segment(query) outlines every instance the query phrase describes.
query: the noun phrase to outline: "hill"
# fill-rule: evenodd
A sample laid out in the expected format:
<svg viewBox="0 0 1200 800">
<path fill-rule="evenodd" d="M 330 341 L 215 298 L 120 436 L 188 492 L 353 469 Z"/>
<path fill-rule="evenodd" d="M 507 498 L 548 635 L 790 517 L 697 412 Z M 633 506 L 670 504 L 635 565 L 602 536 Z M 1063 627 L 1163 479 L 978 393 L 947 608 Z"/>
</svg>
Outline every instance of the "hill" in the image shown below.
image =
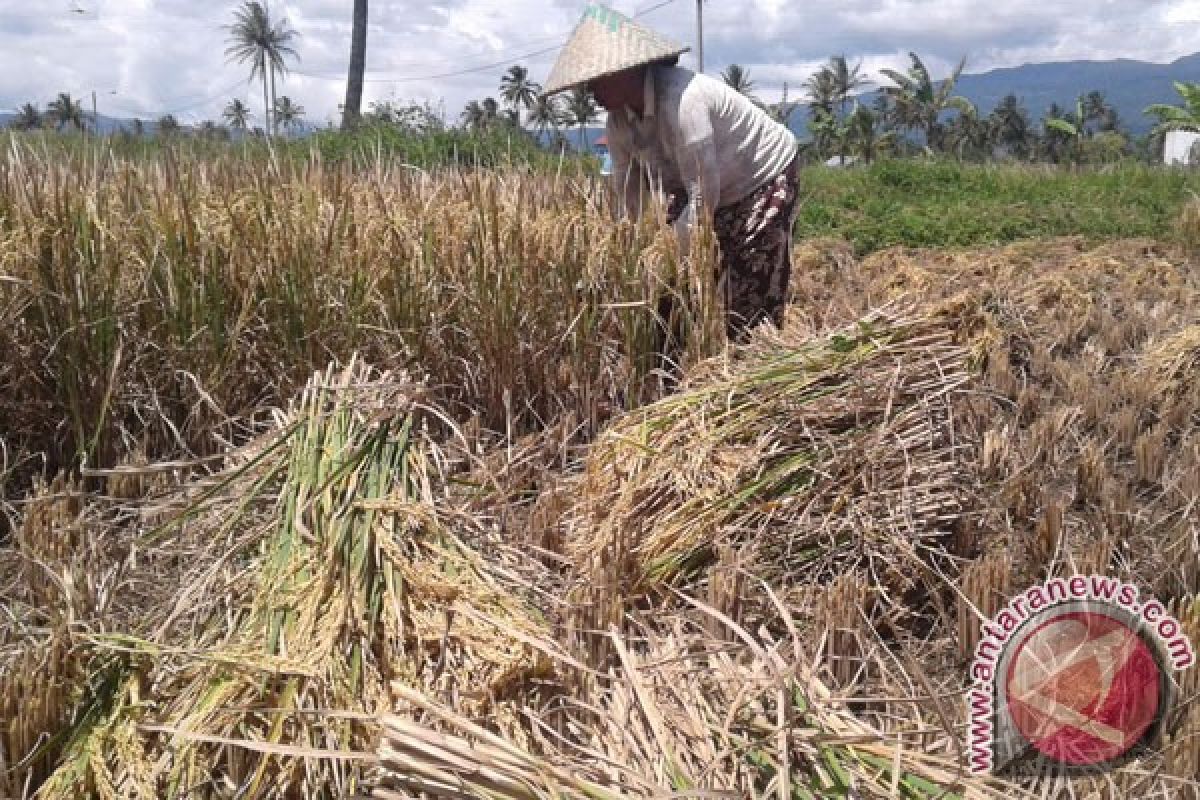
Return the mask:
<svg viewBox="0 0 1200 800">
<path fill-rule="evenodd" d="M 1034 122 L 1038 122 L 1053 103 L 1071 111 L 1079 96 L 1094 90 L 1102 91 L 1119 113 L 1122 127 L 1137 136 L 1145 136 L 1153 126 L 1153 120 L 1142 113 L 1147 106 L 1157 103 L 1177 104 L 1180 99 L 1173 85 L 1175 81 L 1200 82 L 1200 52 L 1166 64 L 1130 60 L 1047 62 L 997 69 L 981 73 L 964 73 L 960 79 L 956 93 L 967 98 L 984 114 L 988 113 L 1009 93 L 1015 94 Z M 809 116 L 806 109 L 794 114 L 790 121 L 790 128 L 802 139 L 808 138 Z M 604 128 L 589 128 L 587 134 L 589 144 L 602 134 Z M 861 103 L 870 105 L 878 92 L 872 91 L 858 96 Z M 871 76 L 877 84 L 885 79 L 876 74 Z"/>
<path fill-rule="evenodd" d="M 994 70 L 979 74 L 964 74 L 960 80 L 958 93 L 968 98 L 982 111 L 991 111 L 1006 94 L 1015 93 L 1036 120 L 1054 103 L 1073 109 L 1076 98 L 1092 90 L 1101 90 L 1119 113 L 1123 125 L 1135 134 L 1143 135 L 1151 129 L 1153 120 L 1143 115 L 1144 108 L 1155 103 L 1176 103 L 1180 100 L 1172 85 L 1176 81 L 1200 82 L 1200 52 L 1166 64 L 1161 64 L 1123 59 L 1112 61 L 1079 61 L 1033 64 Z"/>
<path fill-rule="evenodd" d="M 1174 81 L 1200 82 L 1200 52 L 1163 64 L 1125 59 L 1106 61 L 1079 61 L 1036 63 L 973 74 L 965 72 L 960 78 L 956 93 L 967 98 L 984 114 L 989 113 L 1008 94 L 1015 94 L 1034 122 L 1039 121 L 1053 103 L 1058 103 L 1063 109 L 1072 110 L 1078 97 L 1096 89 L 1103 92 L 1108 102 L 1116 108 L 1123 128 L 1138 136 L 1148 134 L 1154 121 L 1143 113 L 1147 106 L 1157 103 L 1177 103 L 1181 100 L 1174 88 Z M 791 128 L 801 137 L 807 137 L 808 113 L 796 113 L 791 120 Z M 878 94 L 877 90 L 859 95 L 860 102 L 870 105 Z M 934 76 L 938 80 L 946 76 Z"/>
</svg>

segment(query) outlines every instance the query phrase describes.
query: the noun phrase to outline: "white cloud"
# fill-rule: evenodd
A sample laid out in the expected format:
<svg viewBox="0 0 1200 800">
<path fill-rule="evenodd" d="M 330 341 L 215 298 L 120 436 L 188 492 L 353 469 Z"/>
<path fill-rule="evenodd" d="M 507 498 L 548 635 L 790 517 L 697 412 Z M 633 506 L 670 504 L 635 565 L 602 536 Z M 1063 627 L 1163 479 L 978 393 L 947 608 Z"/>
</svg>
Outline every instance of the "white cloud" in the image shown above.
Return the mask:
<svg viewBox="0 0 1200 800">
<path fill-rule="evenodd" d="M 795 90 L 829 54 L 844 53 L 874 74 L 882 66 L 904 67 L 908 49 L 919 52 L 936 75 L 946 72 L 965 54 L 970 72 L 1043 60 L 1132 58 L 1165 62 L 1199 49 L 1193 34 L 1200 15 L 1200 0 L 1015 0 L 981 7 L 975 0 L 710 0 L 705 5 L 705 64 L 712 73 L 735 61 L 747 67 L 765 99 L 777 97 L 785 81 Z M 239 96 L 261 110 L 261 87 L 247 84 L 248 68 L 225 61 L 225 29 L 238 3 L 185 0 L 49 0 L 45 4 L 0 0 L 0 109 L 30 101 L 43 104 L 63 90 L 88 99 L 95 90 L 102 112 L 149 116 L 169 111 L 188 121 L 217 117 L 230 97 Z M 585 0 L 441 0 L 432 4 L 408 0 L 375 0 L 371 3 L 366 100 L 390 99 L 441 102 L 452 119 L 467 100 L 496 94 L 499 77 L 509 63 L 524 63 L 538 80 L 548 73 L 558 45 L 579 18 Z M 342 97 L 350 34 L 351 0 L 269 0 L 273 13 L 285 14 L 299 33 L 300 64 L 278 89 L 307 107 L 311 122 L 334 121 Z M 694 0 L 675 0 L 644 15 L 644 22 L 681 41 L 693 42 Z M 613 0 L 613 6 L 628 14 L 659 5 L 655 0 Z"/>
</svg>

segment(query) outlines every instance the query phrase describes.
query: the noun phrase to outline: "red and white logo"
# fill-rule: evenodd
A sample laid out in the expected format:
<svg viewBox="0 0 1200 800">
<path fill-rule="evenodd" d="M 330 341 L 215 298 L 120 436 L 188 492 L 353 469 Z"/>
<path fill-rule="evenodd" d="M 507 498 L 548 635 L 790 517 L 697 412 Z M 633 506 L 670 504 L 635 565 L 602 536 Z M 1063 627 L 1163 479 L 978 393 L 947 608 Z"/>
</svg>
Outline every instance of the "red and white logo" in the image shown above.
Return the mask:
<svg viewBox="0 0 1200 800">
<path fill-rule="evenodd" d="M 1004 678 L 1006 707 L 1018 732 L 1028 744 L 1055 763 L 1076 767 L 1092 767 L 1115 761 L 1138 745 L 1159 717 L 1162 705 L 1162 672 L 1150 648 L 1127 623 L 1095 609 L 1054 614 L 1017 640 Z"/>
<path fill-rule="evenodd" d="M 1101 769 L 1114 766 L 1157 737 L 1175 692 L 1174 672 L 1193 667 L 1196 651 L 1180 625 L 1157 600 L 1141 598 L 1136 587 L 1102 575 L 1053 579 L 1015 596 L 994 619 L 985 621 L 971 670 L 974 685 L 969 690 L 969 765 L 974 774 L 1029 768 L 1040 774 L 1048 767 L 1069 771 Z"/>
</svg>

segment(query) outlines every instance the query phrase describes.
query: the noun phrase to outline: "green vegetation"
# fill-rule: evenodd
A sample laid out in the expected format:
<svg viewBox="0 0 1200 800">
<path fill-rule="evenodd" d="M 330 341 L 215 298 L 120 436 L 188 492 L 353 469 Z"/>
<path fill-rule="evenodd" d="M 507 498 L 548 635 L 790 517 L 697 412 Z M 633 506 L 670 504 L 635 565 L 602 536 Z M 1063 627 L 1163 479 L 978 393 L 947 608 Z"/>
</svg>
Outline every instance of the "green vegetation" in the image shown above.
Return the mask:
<svg viewBox="0 0 1200 800">
<path fill-rule="evenodd" d="M 495 96 L 470 102 L 454 125 L 440 108 L 378 101 L 361 113 L 368 2 L 359 0 L 342 130 L 312 131 L 284 86 L 297 35 L 259 0 L 244 0 L 233 18 L 227 54 L 262 84 L 262 112 L 234 97 L 216 120 L 185 125 L 170 114 L 110 136 L 71 94 L 22 107 L 0 142 L 0 797 L 27 799 L 196 797 L 475 796 L 504 800 L 609 800 L 682 794 L 751 798 L 1017 798 L 1017 785 L 962 773 L 964 663 L 1011 588 L 1068 569 L 1119 576 L 1157 596 L 1200 643 L 1194 513 L 1200 501 L 1200 272 L 1200 173 L 1147 166 L 1166 131 L 1200 126 L 1200 86 L 1178 85 L 1185 107 L 1151 106 L 1156 133 L 1134 144 L 1100 91 L 1034 119 L 1011 94 L 988 114 L 954 93 L 959 72 L 935 82 L 917 54 L 868 107 L 854 96 L 872 80 L 840 55 L 804 83 L 811 118 L 805 160 L 859 159 L 861 167 L 804 171 L 792 300 L 785 325 L 725 349 L 712 227 L 701 225 L 686 254 L 658 214 L 616 222 L 593 158 L 568 152 L 599 112 L 586 90 L 546 99 L 524 66 L 509 67 Z M 1171 713 L 1157 742 L 1071 796 L 1126 794 L 1197 796 L 1198 716 Z M 735 63 L 722 78 L 751 99 L 755 82 Z M 797 109 L 784 98 L 762 108 L 784 121 Z"/>
<path fill-rule="evenodd" d="M 471 130 L 444 128 L 421 131 L 394 124 L 379 123 L 362 126 L 349 133 L 331 130 L 318 132 L 308 140 L 288 143 L 288 151 L 298 154 L 317 153 L 327 162 L 350 162 L 361 167 L 376 163 L 381 157 L 424 169 L 446 166 L 526 166 L 551 171 L 566 170 L 573 173 L 593 162 L 591 158 L 564 157 L 558 152 L 539 147 L 536 141 L 526 133 L 510 126 L 484 126 Z"/>
<path fill-rule="evenodd" d="M 1156 135 L 1176 130 L 1191 131 L 1200 130 L 1200 84 L 1190 84 L 1176 81 L 1175 87 L 1181 98 L 1183 104 L 1179 106 L 1160 104 L 1152 105 L 1145 110 L 1146 114 L 1156 117 L 1159 123 L 1155 130 Z"/>
<path fill-rule="evenodd" d="M 598 162 L 592 157 L 565 156 L 539 146 L 529 134 L 504 125 L 472 131 L 455 128 L 420 127 L 375 120 L 348 132 L 331 129 L 319 131 L 306 138 L 286 140 L 247 135 L 233 140 L 225 127 L 206 127 L 189 136 L 178 130 L 167 132 L 171 119 L 159 120 L 160 135 L 151 138 L 125 132 L 99 140 L 83 134 L 57 134 L 46 131 L 0 131 L 0 143 L 6 150 L 16 141 L 48 160 L 90 158 L 105 155 L 136 161 L 154 161 L 169 153 L 179 161 L 195 161 L 256 164 L 280 159 L 301 164 L 316 159 L 328 165 L 345 164 L 364 169 L 384 164 L 398 163 L 427 170 L 443 167 L 491 167 L 514 166 L 571 174 L 595 172 Z"/>
<path fill-rule="evenodd" d="M 947 161 L 888 160 L 859 169 L 809 168 L 803 173 L 801 203 L 796 231 L 799 238 L 833 236 L 848 239 L 860 254 L 891 246 L 932 247 L 976 246 L 1055 236 L 1080 235 L 1093 240 L 1133 237 L 1168 238 L 1184 204 L 1200 187 L 1200 174 L 1129 164 L 1109 168 L 1069 171 L 1047 166 L 1017 165 L 973 165 Z"/>
</svg>

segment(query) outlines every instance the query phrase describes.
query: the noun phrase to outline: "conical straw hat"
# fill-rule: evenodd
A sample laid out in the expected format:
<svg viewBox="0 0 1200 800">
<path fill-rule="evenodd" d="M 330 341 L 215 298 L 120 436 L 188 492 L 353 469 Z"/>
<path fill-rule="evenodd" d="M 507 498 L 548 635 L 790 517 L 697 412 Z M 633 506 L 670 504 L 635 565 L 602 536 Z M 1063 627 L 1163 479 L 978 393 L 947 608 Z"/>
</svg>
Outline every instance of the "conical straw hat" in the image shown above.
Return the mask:
<svg viewBox="0 0 1200 800">
<path fill-rule="evenodd" d="M 561 52 L 545 84 L 543 95 L 549 95 L 580 86 L 599 78 L 646 64 L 678 56 L 689 49 L 671 41 L 625 16 L 603 5 L 593 4 L 586 9 L 582 19 Z"/>
</svg>

